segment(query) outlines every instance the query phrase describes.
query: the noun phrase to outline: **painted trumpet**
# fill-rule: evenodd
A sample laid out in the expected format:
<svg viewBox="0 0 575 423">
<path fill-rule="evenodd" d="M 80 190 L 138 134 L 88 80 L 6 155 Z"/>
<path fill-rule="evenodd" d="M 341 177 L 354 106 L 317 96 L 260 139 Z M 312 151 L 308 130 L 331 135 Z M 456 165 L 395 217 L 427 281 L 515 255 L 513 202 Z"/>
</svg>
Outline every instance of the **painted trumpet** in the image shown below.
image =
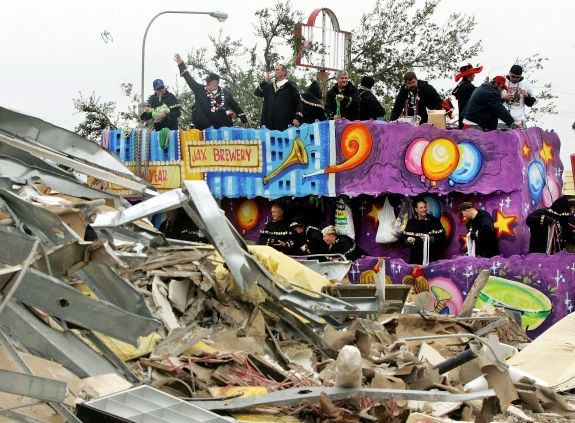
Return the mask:
<svg viewBox="0 0 575 423">
<path fill-rule="evenodd" d="M 263 178 L 264 185 L 268 184 L 270 180 L 277 176 L 283 171 L 293 165 L 298 164 L 308 164 L 308 160 L 307 153 L 304 143 L 297 137 L 294 141 L 293 147 L 288 156 L 280 166 L 279 166 L 270 173 Z"/>
</svg>

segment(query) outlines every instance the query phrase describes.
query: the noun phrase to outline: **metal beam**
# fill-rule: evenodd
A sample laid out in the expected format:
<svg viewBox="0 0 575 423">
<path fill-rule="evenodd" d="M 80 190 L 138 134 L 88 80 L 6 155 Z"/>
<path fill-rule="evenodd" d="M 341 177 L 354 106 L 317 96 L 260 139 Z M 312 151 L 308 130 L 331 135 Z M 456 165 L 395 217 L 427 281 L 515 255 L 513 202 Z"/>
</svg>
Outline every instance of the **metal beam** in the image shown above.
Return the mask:
<svg viewBox="0 0 575 423">
<path fill-rule="evenodd" d="M 25 307 L 11 300 L 0 318 L 0 326 L 4 332 L 21 344 L 32 353 L 46 359 L 56 361 L 81 378 L 111 373 L 121 374 L 113 365 L 89 347 L 71 332 L 62 332 L 48 326 L 41 321 Z"/>
<path fill-rule="evenodd" d="M 0 107 L 0 130 L 26 140 L 30 140 L 36 143 L 58 151 L 69 156 L 73 156 L 88 162 L 96 163 L 100 166 L 117 173 L 125 175 L 125 177 L 135 180 L 139 179 L 119 160 L 110 152 L 102 147 L 97 143 L 84 138 L 75 133 L 52 124 L 37 118 L 2 107 Z"/>
<path fill-rule="evenodd" d="M 29 183 L 40 182 L 59 192 L 76 197 L 93 198 L 113 198 L 118 202 L 120 197 L 112 193 L 107 192 L 91 187 L 80 181 L 72 174 L 62 169 L 19 149 L 13 148 L 4 143 L 0 143 L 0 162 L 1 176 L 20 183 Z M 12 150 L 13 152 L 7 153 L 7 150 Z"/>
<path fill-rule="evenodd" d="M 81 161 L 77 158 L 67 156 L 57 151 L 32 141 L 24 141 L 23 139 L 0 132 L 0 141 L 38 157 L 52 161 L 72 168 L 76 171 L 135 191 L 143 194 L 147 196 L 156 196 L 157 192 L 147 187 L 147 185 L 113 173 L 106 169 L 99 166 L 93 162 L 88 163 L 88 162 Z"/>
<path fill-rule="evenodd" d="M 58 381 L 21 373 L 0 369 L 0 391 L 47 401 L 62 402 L 65 398 L 67 394 L 67 384 L 63 382 Z"/>
<path fill-rule="evenodd" d="M 333 401 L 354 398 L 366 397 L 376 399 L 412 400 L 416 401 L 443 402 L 461 402 L 493 397 L 497 394 L 492 389 L 471 393 L 456 394 L 445 392 L 414 390 L 391 389 L 359 388 L 315 387 L 300 387 L 282 390 L 259 396 L 251 397 L 242 397 L 225 400 L 187 401 L 208 410 L 236 410 L 249 407 L 264 405 L 283 406 L 298 403 L 319 401 L 321 393 L 326 394 Z"/>
<path fill-rule="evenodd" d="M 2 313 L 8 302 L 12 297 L 16 291 L 19 287 L 23 279 L 25 274 L 30 266 L 35 257 L 36 251 L 39 244 L 39 240 L 35 240 L 29 252 L 28 256 L 21 265 L 20 271 L 11 278 L 7 285 L 3 290 L 2 300 L 0 303 L 0 314 Z"/>
<path fill-rule="evenodd" d="M 139 337 L 146 335 L 158 328 L 160 324 L 158 320 L 129 312 L 106 301 L 90 298 L 74 288 L 52 277 L 34 269 L 28 269 L 22 283 L 14 294 L 14 298 L 26 304 L 37 308 L 51 315 L 84 328 L 100 332 L 133 345 L 137 345 Z"/>
<path fill-rule="evenodd" d="M 80 239 L 76 233 L 66 225 L 62 221 L 60 217 L 46 209 L 35 205 L 28 201 L 22 199 L 15 194 L 6 190 L 0 189 L 0 198 L 2 198 L 10 209 L 17 217 L 32 233 L 32 235 L 40 239 L 44 244 L 55 245 L 70 243 Z"/>
<path fill-rule="evenodd" d="M 18 368 L 28 375 L 32 375 L 32 371 L 20 356 L 2 331 L 0 329 L 0 343 L 7 353 L 9 357 L 11 357 Z M 65 407 L 60 402 L 51 400 L 47 403 L 57 411 L 60 415 L 64 417 L 65 421 L 72 423 L 81 423 L 81 421 Z M 13 408 L 11 409 L 1 410 L 0 414 L 9 416 L 10 417 L 17 416 L 18 420 L 34 422 L 35 421 L 24 414 L 17 413 Z M 66 392 L 67 390 L 67 384 L 66 386 Z"/>
</svg>

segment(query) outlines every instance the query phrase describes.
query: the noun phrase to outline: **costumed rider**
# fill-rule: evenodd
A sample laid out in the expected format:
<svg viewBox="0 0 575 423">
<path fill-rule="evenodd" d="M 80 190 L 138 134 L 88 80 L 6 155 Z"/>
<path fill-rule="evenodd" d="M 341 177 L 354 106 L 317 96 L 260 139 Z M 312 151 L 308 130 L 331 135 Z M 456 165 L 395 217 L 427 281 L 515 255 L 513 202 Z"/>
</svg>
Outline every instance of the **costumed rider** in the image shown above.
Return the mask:
<svg viewBox="0 0 575 423">
<path fill-rule="evenodd" d="M 153 84 L 154 94 L 149 97 L 148 102 L 144 105 L 144 109 L 140 116 L 141 121 L 147 121 L 153 118 L 153 123 L 155 131 L 159 131 L 165 128 L 172 130 L 178 130 L 178 119 L 181 114 L 181 105 L 175 95 L 168 91 L 164 83 L 161 79 L 154 79 Z"/>
<path fill-rule="evenodd" d="M 440 258 L 446 245 L 446 236 L 445 231 L 439 219 L 427 213 L 427 204 L 425 200 L 420 199 L 415 202 L 414 208 L 416 216 L 409 219 L 403 233 L 403 240 L 405 244 L 411 251 L 409 263 L 414 264 L 421 264 L 425 265 Z"/>
<path fill-rule="evenodd" d="M 538 209 L 534 211 L 527 216 L 526 223 L 529 228 L 531 233 L 529 247 L 529 254 L 534 252 L 552 254 L 561 251 L 566 248 L 566 243 L 573 238 L 573 228 L 569 223 L 575 213 L 575 198 L 562 196 L 553 202 L 550 207 Z"/>
<path fill-rule="evenodd" d="M 293 247 L 293 242 L 291 239 L 291 232 L 289 222 L 284 219 L 284 208 L 279 204 L 273 204 L 271 207 L 271 214 L 272 220 L 268 222 L 260 233 L 258 244 L 270 246 L 279 251 L 287 254 Z"/>
<path fill-rule="evenodd" d="M 490 258 L 499 254 L 499 249 L 498 245 L 497 234 L 490 214 L 483 210 L 477 210 L 471 202 L 464 202 L 459 205 L 459 210 L 462 216 L 467 220 L 466 225 L 468 230 L 467 239 L 467 248 L 469 256 L 474 256 Z"/>
<path fill-rule="evenodd" d="M 277 64 L 274 69 L 274 80 L 270 82 L 270 74 L 265 72 L 264 81 L 262 81 L 253 93 L 258 97 L 263 98 L 263 105 L 260 125 L 272 130 L 278 130 L 282 131 L 286 129 L 291 125 L 299 127 L 302 118 L 299 91 L 295 83 L 287 79 L 287 70 L 286 66 L 282 64 Z"/>
<path fill-rule="evenodd" d="M 368 120 L 383 120 L 385 115 L 385 110 L 372 91 L 375 81 L 373 77 L 366 75 L 361 78 L 361 80 L 358 89 L 358 96 L 360 100 L 359 109 L 359 120 L 365 121 Z"/>
<path fill-rule="evenodd" d="M 327 247 L 323 240 L 323 235 L 320 229 L 314 226 L 306 224 L 303 216 L 296 216 L 290 225 L 292 232 L 292 237 L 293 245 L 289 254 L 296 255 L 310 255 L 323 254 L 327 252 Z"/>
<path fill-rule="evenodd" d="M 306 89 L 304 93 L 302 93 L 300 98 L 301 102 L 301 107 L 302 117 L 301 124 L 305 123 L 310 124 L 319 121 L 327 120 L 327 116 L 322 101 L 322 94 L 320 85 L 317 81 L 313 81 Z"/>
<path fill-rule="evenodd" d="M 167 211 L 167 216 L 160 226 L 159 230 L 168 238 L 193 242 L 207 243 L 207 240 L 205 236 L 193 222 L 187 213 L 181 208 Z"/>
<path fill-rule="evenodd" d="M 459 129 L 463 129 L 464 110 L 472 94 L 476 87 L 473 83 L 476 74 L 481 72 L 484 66 L 479 66 L 475 68 L 470 64 L 464 66 L 460 67 L 459 72 L 454 77 L 456 82 L 460 80 L 456 87 L 453 89 L 452 94 L 457 100 L 458 104 L 459 120 Z"/>
<path fill-rule="evenodd" d="M 346 260 L 352 261 L 357 259 L 366 254 L 365 252 L 359 248 L 353 239 L 346 235 L 338 234 L 335 226 L 331 225 L 326 227 L 322 230 L 323 240 L 327 247 L 326 254 L 340 254 L 344 256 Z M 331 260 L 337 260 L 336 258 Z"/>
<path fill-rule="evenodd" d="M 345 71 L 338 71 L 336 74 L 336 84 L 327 92 L 326 99 L 326 112 L 329 118 L 332 119 L 344 118 L 350 121 L 353 121 L 359 119 L 359 99 L 357 87 L 349 80 L 349 74 Z"/>
<path fill-rule="evenodd" d="M 502 76 L 496 76 L 490 81 L 484 83 L 474 90 L 464 110 L 464 119 L 463 123 L 465 127 L 478 128 L 484 131 L 491 131 L 497 129 L 499 119 L 512 128 L 522 128 L 523 126 L 521 122 L 515 120 L 504 106 L 501 97 L 502 90 L 507 90 L 506 79 Z"/>
<path fill-rule="evenodd" d="M 401 117 L 413 117 L 412 122 L 416 123 L 418 115 L 420 119 L 419 123 L 426 123 L 428 119 L 427 109 L 434 110 L 443 110 L 442 101 L 435 88 L 426 81 L 418 80 L 414 71 L 409 71 L 404 74 L 404 83 L 398 91 L 390 117 L 390 121 L 394 121 Z"/>
<path fill-rule="evenodd" d="M 507 76 L 507 93 L 502 93 L 502 100 L 503 98 L 505 108 L 509 111 L 514 120 L 525 123 L 526 119 L 526 111 L 525 107 L 531 107 L 535 104 L 536 100 L 533 96 L 533 92 L 530 83 L 522 77 L 523 68 L 519 65 L 515 64 L 511 68 Z"/>
<path fill-rule="evenodd" d="M 194 94 L 195 100 L 195 104 L 192 115 L 192 121 L 195 128 L 199 130 L 203 130 L 213 126 L 216 129 L 233 126 L 233 117 L 236 115 L 244 125 L 248 123 L 247 117 L 241 107 L 234 98 L 231 92 L 219 85 L 220 77 L 214 73 L 209 73 L 205 79 L 206 85 L 199 84 L 190 74 L 185 64 L 179 54 L 175 54 L 175 60 L 182 76 Z"/>
</svg>

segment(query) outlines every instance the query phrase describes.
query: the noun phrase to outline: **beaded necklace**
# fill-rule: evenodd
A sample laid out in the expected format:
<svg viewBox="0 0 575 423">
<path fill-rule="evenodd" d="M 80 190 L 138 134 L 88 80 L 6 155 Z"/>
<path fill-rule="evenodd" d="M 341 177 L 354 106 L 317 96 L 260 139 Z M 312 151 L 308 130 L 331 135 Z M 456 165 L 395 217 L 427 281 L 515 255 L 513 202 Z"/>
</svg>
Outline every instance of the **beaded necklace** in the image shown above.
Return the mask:
<svg viewBox="0 0 575 423">
<path fill-rule="evenodd" d="M 225 110 L 225 96 L 223 91 L 219 86 L 217 91 L 214 93 L 205 86 L 205 92 L 210 102 L 211 109 L 209 110 L 213 113 L 219 110 Z"/>
</svg>

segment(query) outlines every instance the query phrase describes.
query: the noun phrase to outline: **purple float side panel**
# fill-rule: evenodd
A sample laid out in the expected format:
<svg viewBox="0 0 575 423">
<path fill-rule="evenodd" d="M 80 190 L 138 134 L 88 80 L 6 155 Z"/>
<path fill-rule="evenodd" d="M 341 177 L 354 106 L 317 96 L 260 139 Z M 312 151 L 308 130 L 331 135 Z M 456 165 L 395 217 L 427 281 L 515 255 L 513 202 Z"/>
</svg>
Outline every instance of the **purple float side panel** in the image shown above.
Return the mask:
<svg viewBox="0 0 575 423">
<path fill-rule="evenodd" d="M 533 338 L 573 311 L 573 293 L 575 289 L 575 253 L 560 253 L 552 256 L 540 254 L 530 254 L 524 257 L 516 255 L 507 258 L 497 257 L 490 259 L 463 257 L 435 262 L 424 268 L 407 264 L 402 259 L 386 259 L 386 274 L 389 278 L 388 283 L 399 284 L 414 284 L 414 277 L 419 276 L 418 285 L 419 292 L 428 291 L 433 294 L 434 302 L 428 307 L 441 314 L 458 314 L 462 304 L 477 275 L 484 269 L 490 269 L 490 278 L 477 305 L 492 303 L 520 312 L 523 320 L 523 326 L 529 336 Z M 351 282 L 357 282 L 364 271 L 373 271 L 376 267 L 378 259 L 374 257 L 364 257 L 354 263 L 350 275 Z"/>
</svg>

